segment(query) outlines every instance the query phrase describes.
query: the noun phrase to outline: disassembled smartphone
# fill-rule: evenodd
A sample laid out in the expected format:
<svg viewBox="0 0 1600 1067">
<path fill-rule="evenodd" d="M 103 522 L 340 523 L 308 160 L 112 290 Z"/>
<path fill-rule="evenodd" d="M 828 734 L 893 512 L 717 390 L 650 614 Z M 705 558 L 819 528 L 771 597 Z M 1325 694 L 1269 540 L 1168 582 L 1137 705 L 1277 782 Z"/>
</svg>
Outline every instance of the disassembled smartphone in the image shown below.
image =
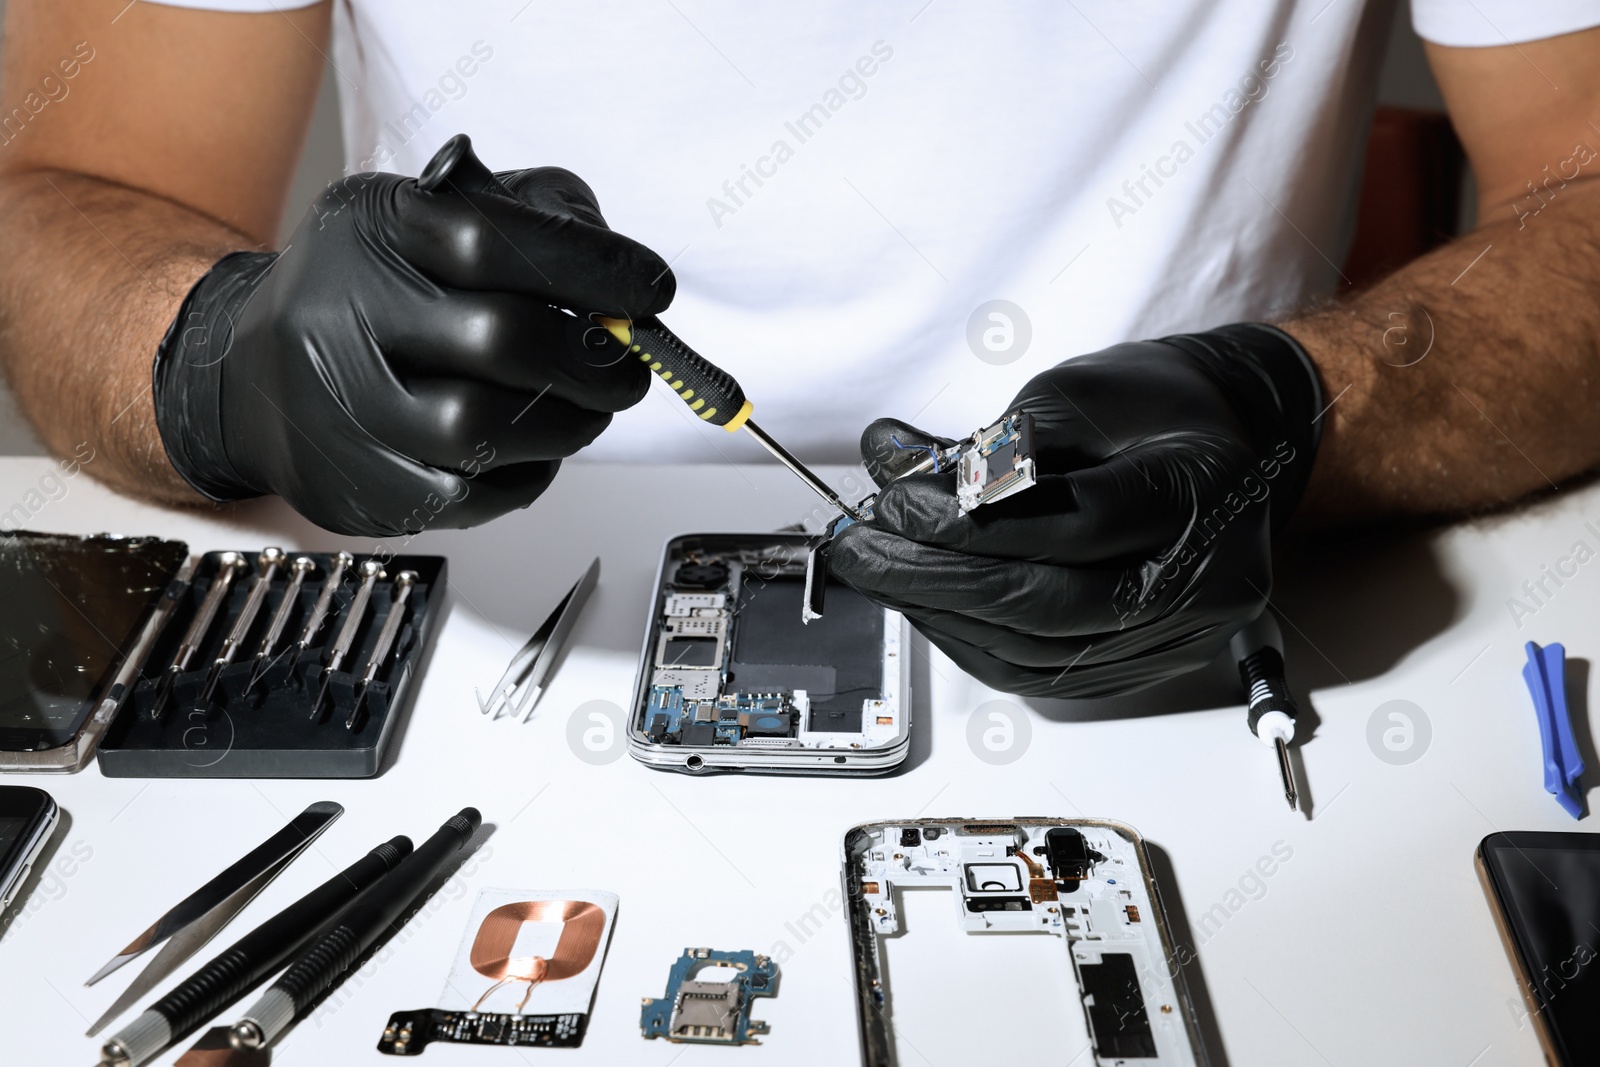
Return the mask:
<svg viewBox="0 0 1600 1067">
<path fill-rule="evenodd" d="M 911 723 L 907 624 L 900 613 L 880 608 L 842 583 L 830 582 L 831 609 L 827 621 L 806 626 L 801 619 L 809 538 L 802 534 L 695 534 L 672 538 L 665 547 L 642 651 L 629 732 L 630 754 L 648 766 L 694 773 L 716 770 L 782 774 L 868 775 L 887 772 L 908 755 Z"/>
<path fill-rule="evenodd" d="M 884 959 L 885 943 L 908 934 L 899 917 L 905 889 L 939 887 L 951 889 L 957 922 L 968 935 L 1036 933 L 1063 938 L 1088 1025 L 1093 1064 L 1103 1067 L 1133 1063 L 1155 1067 L 1203 1067 L 1207 1062 L 1195 1016 L 1144 845 L 1134 829 L 1108 820 L 1024 818 L 1007 820 L 944 819 L 874 822 L 850 829 L 843 840 L 843 877 L 854 962 L 858 1022 L 863 1062 L 868 1067 L 892 1067 L 896 1062 L 893 1000 Z M 952 966 L 939 980 L 955 981 L 961 972 Z"/>
<path fill-rule="evenodd" d="M 1017 411 L 945 449 L 931 445 L 904 446 L 894 439 L 895 445 L 909 451 L 926 452 L 923 458 L 892 480 L 918 474 L 955 472 L 958 507 L 963 515 L 985 504 L 1005 499 L 1037 484 L 1036 468 L 1033 450 L 1034 422 L 1032 414 Z M 806 624 L 823 617 L 827 584 L 816 579 L 827 572 L 827 555 L 833 540 L 842 530 L 855 523 L 873 521 L 877 493 L 852 506 L 852 513 L 841 513 L 827 525 L 822 535 L 813 541 L 807 561 L 802 619 Z"/>
</svg>

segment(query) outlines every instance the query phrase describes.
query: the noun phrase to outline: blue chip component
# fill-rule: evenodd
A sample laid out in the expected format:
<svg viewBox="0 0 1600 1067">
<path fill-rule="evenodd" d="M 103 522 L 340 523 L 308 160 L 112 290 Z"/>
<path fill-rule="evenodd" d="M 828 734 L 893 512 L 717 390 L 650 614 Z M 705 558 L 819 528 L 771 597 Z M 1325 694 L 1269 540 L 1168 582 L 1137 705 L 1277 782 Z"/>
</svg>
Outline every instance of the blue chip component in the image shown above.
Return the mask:
<svg viewBox="0 0 1600 1067">
<path fill-rule="evenodd" d="M 684 703 L 681 688 L 674 686 L 651 686 L 645 718 L 646 730 L 653 741 L 660 742 L 669 734 L 678 735 L 682 729 L 684 717 Z"/>
<path fill-rule="evenodd" d="M 776 996 L 778 980 L 778 965 L 768 957 L 748 950 L 725 952 L 703 948 L 687 948 L 671 969 L 663 998 L 644 1000 L 641 1013 L 641 1034 L 646 1038 L 665 1037 L 668 1041 L 732 1045 L 761 1043 L 754 1036 L 769 1033 L 766 1022 L 750 1019 L 754 998 Z M 738 973 L 729 981 L 696 981 L 694 975 L 713 967 L 729 967 Z"/>
<path fill-rule="evenodd" d="M 711 700 L 686 699 L 681 686 L 653 685 L 649 691 L 644 719 L 645 733 L 656 743 L 669 742 L 692 746 L 715 744 L 738 746 L 746 737 L 789 738 L 796 736 L 799 720 L 788 693 L 728 693 Z"/>
</svg>

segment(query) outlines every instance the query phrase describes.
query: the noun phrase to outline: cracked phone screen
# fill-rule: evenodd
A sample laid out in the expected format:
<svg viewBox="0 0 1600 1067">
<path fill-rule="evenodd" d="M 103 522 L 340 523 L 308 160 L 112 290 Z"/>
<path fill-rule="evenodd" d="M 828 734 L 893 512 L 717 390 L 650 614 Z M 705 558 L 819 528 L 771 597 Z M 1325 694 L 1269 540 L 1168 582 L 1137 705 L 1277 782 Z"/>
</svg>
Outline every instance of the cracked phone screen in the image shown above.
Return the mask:
<svg viewBox="0 0 1600 1067">
<path fill-rule="evenodd" d="M 79 537 L 18 531 L 0 533 L 0 749 L 18 751 L 52 748 L 70 742 L 91 709 L 91 705 L 134 640 L 145 616 L 188 555 L 186 544 L 153 538 Z"/>
</svg>

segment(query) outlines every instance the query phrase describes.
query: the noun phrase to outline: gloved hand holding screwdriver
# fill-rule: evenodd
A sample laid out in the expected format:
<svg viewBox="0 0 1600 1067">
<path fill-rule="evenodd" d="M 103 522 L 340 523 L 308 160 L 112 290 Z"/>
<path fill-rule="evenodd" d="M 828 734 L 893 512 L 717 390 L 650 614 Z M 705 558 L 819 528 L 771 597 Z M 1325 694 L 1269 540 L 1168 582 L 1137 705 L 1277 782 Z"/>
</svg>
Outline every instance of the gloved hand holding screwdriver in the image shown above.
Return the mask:
<svg viewBox="0 0 1600 1067">
<path fill-rule="evenodd" d="M 349 176 L 323 192 L 282 253 L 234 253 L 217 262 L 185 300 L 154 361 L 154 396 L 159 432 L 175 469 L 200 492 L 220 502 L 276 492 L 310 520 L 338 533 L 389 536 L 436 527 L 470 527 L 532 502 L 550 482 L 561 460 L 591 442 L 618 412 L 643 398 L 651 375 L 605 331 L 561 308 L 628 318 L 658 313 L 672 301 L 676 281 L 659 255 L 608 228 L 589 187 L 570 171 L 548 167 L 499 174 L 496 189 L 461 137 L 455 178 L 372 173 Z"/>
<path fill-rule="evenodd" d="M 912 475 L 888 485 L 877 497 L 874 521 L 843 529 L 831 549 L 831 571 L 863 594 L 906 615 L 958 665 L 992 688 L 1020 694 L 1071 697 L 1104 696 L 1138 689 L 1207 664 L 1264 605 L 1271 588 L 1270 533 L 1285 524 L 1309 478 L 1319 438 L 1323 391 L 1309 357 L 1292 337 L 1268 325 L 1240 324 L 1191 335 L 1121 345 L 1064 362 L 1029 381 L 1006 410 L 1032 413 L 1038 483 L 1027 491 L 961 514 L 951 472 Z M 862 460 L 882 485 L 926 455 L 920 445 L 953 443 L 887 418 L 867 427 L 861 442 Z"/>
</svg>

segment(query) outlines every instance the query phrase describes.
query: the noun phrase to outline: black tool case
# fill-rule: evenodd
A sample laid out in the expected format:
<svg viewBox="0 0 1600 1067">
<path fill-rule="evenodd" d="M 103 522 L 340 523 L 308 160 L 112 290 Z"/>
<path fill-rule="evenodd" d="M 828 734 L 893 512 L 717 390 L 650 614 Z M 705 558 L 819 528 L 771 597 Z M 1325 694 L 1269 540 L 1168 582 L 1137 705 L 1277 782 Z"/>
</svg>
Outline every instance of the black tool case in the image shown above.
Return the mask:
<svg viewBox="0 0 1600 1067">
<path fill-rule="evenodd" d="M 280 568 L 235 660 L 224 670 L 208 708 L 195 706 L 204 681 L 247 597 L 255 569 L 256 552 L 239 552 L 251 566 L 235 577 L 227 599 L 183 674 L 179 675 L 159 721 L 151 716 L 160 682 L 218 570 L 220 551 L 205 554 L 145 661 L 140 675 L 97 750 L 100 771 L 108 777 L 262 778 L 359 778 L 378 773 L 445 592 L 446 558 L 402 555 L 383 558 L 385 577 L 376 582 L 362 622 L 340 671 L 332 673 L 328 697 L 315 719 L 310 709 L 321 684 L 324 649 L 336 639 L 360 583 L 355 566 L 349 570 L 317 635 L 301 657 L 291 664 L 292 650 L 332 565 L 330 553 L 289 551 L 289 557 L 310 556 L 317 566 L 301 587 L 278 646 L 279 655 L 248 696 L 243 693 L 254 668 L 255 650 L 289 586 L 288 568 Z M 354 703 L 356 683 L 391 608 L 394 576 L 409 569 L 418 575 L 405 607 L 407 617 L 368 692 L 363 712 L 352 729 L 345 724 Z"/>
</svg>

